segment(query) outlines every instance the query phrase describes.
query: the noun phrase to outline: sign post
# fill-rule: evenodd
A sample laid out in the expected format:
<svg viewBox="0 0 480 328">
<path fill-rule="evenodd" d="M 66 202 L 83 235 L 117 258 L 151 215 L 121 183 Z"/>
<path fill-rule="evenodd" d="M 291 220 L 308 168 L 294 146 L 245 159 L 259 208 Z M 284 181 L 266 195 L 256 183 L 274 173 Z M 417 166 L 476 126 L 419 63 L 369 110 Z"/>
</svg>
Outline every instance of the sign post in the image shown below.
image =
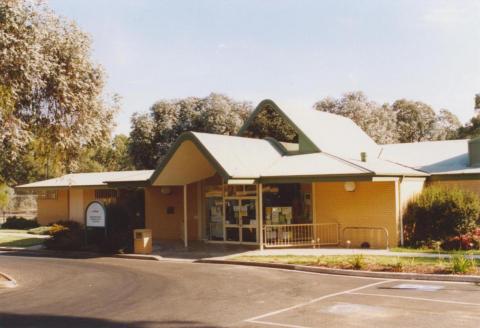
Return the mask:
<svg viewBox="0 0 480 328">
<path fill-rule="evenodd" d="M 107 234 L 107 221 L 106 208 L 101 202 L 97 201 L 93 201 L 87 205 L 85 213 L 85 223 L 86 243 L 88 243 L 88 239 L 87 235 L 89 228 L 99 229 L 104 229 L 105 237 Z"/>
</svg>

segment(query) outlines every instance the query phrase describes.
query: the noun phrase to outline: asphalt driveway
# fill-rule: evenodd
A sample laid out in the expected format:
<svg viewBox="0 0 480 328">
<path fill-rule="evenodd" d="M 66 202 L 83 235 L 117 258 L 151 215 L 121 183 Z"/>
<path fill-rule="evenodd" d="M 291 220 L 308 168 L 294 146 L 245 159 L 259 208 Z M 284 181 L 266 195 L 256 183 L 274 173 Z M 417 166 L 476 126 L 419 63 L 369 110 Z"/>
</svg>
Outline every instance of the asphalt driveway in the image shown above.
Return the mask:
<svg viewBox="0 0 480 328">
<path fill-rule="evenodd" d="M 323 275 L 262 268 L 180 262 L 164 262 L 111 258 L 69 259 L 5 255 L 0 255 L 0 270 L 16 278 L 19 286 L 13 289 L 0 289 L 0 327 L 193 327 L 411 327 L 477 327 L 480 320 L 480 287 L 472 284 L 404 281 Z"/>
</svg>

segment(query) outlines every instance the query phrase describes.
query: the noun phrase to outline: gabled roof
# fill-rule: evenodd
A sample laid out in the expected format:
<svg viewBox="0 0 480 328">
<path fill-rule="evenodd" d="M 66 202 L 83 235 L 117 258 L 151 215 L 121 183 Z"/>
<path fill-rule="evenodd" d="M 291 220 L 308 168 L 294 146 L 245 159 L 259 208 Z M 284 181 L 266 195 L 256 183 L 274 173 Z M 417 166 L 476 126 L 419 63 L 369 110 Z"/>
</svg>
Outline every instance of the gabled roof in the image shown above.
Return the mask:
<svg viewBox="0 0 480 328">
<path fill-rule="evenodd" d="M 259 178 L 262 171 L 281 158 L 282 154 L 267 140 L 232 136 L 193 132 L 186 132 L 180 136 L 156 169 L 150 180 L 154 184 L 162 184 L 161 174 L 165 170 L 170 170 L 169 165 L 175 161 L 175 155 L 187 141 L 196 145 L 196 149 L 189 148 L 189 152 L 200 151 L 207 160 L 214 171 L 203 168 L 204 176 L 216 171 L 223 176 L 224 179 Z M 202 163 L 195 163 L 185 160 L 177 166 L 186 171 L 200 164 L 206 165 Z M 165 176 L 163 180 L 172 183 L 172 179 Z M 172 167 L 171 172 L 176 171 Z"/>
<path fill-rule="evenodd" d="M 410 143 L 383 145 L 379 158 L 402 164 L 409 167 L 433 174 L 444 174 L 479 173 L 478 169 L 469 167 L 468 152 L 468 138 L 461 140 L 433 141 Z"/>
<path fill-rule="evenodd" d="M 278 161 L 266 170 L 262 172 L 261 177 L 302 176 L 320 176 L 324 177 L 329 176 L 427 176 L 428 174 L 397 164 L 383 160 L 375 159 L 364 162 L 350 159 L 348 160 L 326 153 L 313 153 L 291 156 L 284 156 Z"/>
<path fill-rule="evenodd" d="M 190 132 L 184 134 L 177 140 L 150 179 L 151 183 L 155 185 L 182 184 L 200 180 L 211 176 L 216 172 L 220 173 L 225 181 L 231 179 L 256 179 L 284 177 L 341 177 L 348 176 L 352 177 L 395 176 L 424 176 L 428 174 L 391 162 L 375 158 L 367 162 L 363 162 L 344 158 L 324 152 L 294 155 L 287 155 L 279 150 L 277 145 L 270 140 Z M 205 158 L 208 164 L 206 168 Z"/>
<path fill-rule="evenodd" d="M 358 126 L 353 121 L 348 118 L 333 114 L 319 111 L 309 107 L 281 108 L 275 104 L 272 100 L 267 99 L 262 101 L 256 108 L 242 128 L 240 130 L 239 134 L 243 133 L 255 119 L 255 118 L 266 106 L 270 106 L 280 115 L 296 130 L 298 134 L 304 137 L 320 151 L 336 155 L 350 159 L 360 159 L 360 152 L 366 152 L 370 158 L 377 157 L 381 148 Z"/>
<path fill-rule="evenodd" d="M 153 172 L 153 170 L 139 170 L 135 171 L 118 171 L 106 172 L 84 173 L 74 173 L 55 178 L 36 182 L 17 186 L 16 189 L 35 189 L 56 188 L 58 189 L 72 187 L 98 187 L 107 186 L 107 181 L 122 182 L 146 182 Z"/>
</svg>

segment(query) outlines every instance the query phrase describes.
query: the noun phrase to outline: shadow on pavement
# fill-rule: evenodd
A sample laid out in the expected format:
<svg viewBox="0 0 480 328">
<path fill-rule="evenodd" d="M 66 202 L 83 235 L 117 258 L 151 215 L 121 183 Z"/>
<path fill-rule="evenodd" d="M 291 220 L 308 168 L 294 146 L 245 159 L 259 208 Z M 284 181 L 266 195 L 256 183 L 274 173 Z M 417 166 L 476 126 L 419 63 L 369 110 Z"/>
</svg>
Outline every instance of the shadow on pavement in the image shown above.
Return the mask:
<svg viewBox="0 0 480 328">
<path fill-rule="evenodd" d="M 33 314 L 24 314 L 2 313 L 0 311 L 0 327 L 5 328 L 13 327 L 26 328 L 40 328 L 47 327 L 52 328 L 59 327 L 63 328 L 67 327 L 72 328 L 89 328 L 93 327 L 110 328 L 140 328 L 161 327 L 184 328 L 188 327 L 203 328 L 219 328 L 219 326 L 208 325 L 195 321 L 170 320 L 156 321 L 143 321 L 121 322 L 103 319 L 66 316 L 62 316 Z"/>
<path fill-rule="evenodd" d="M 4 251 L 0 252 L 0 255 L 5 256 L 14 256 L 37 257 L 62 258 L 67 259 L 86 259 L 103 257 L 107 257 L 113 254 L 107 254 L 90 252 L 86 251 L 67 251 L 45 250 L 30 250 L 26 249 L 24 250 L 12 250 Z"/>
<path fill-rule="evenodd" d="M 153 244 L 153 255 L 157 255 L 166 258 L 196 259 L 200 259 L 226 256 L 238 254 L 239 255 L 246 252 L 258 249 L 258 246 L 253 245 L 242 245 L 214 243 L 208 243 L 201 241 L 190 241 L 187 249 L 182 242 L 174 241 L 160 241 Z"/>
</svg>

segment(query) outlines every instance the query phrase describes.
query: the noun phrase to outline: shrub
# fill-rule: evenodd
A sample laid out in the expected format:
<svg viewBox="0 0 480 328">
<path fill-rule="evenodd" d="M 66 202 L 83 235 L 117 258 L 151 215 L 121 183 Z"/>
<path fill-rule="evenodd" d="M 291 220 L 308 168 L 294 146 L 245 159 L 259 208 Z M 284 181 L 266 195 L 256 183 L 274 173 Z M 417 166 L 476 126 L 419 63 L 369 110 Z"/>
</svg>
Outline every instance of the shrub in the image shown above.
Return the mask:
<svg viewBox="0 0 480 328">
<path fill-rule="evenodd" d="M 354 270 L 360 270 L 364 268 L 365 266 L 365 259 L 363 255 L 359 254 L 360 255 L 355 255 L 350 258 L 349 261 L 349 262 Z"/>
<path fill-rule="evenodd" d="M 457 188 L 449 189 L 433 186 L 427 188 L 417 197 L 408 204 L 404 217 L 405 235 L 407 243 L 412 246 L 416 246 L 427 245 L 438 240 L 444 243 L 453 238 L 471 234 L 475 231 L 480 213 L 480 201 L 478 197 L 475 193 Z"/>
<path fill-rule="evenodd" d="M 28 234 L 39 235 L 49 235 L 52 228 L 52 226 L 39 226 L 41 227 L 33 228 L 28 230 Z"/>
<path fill-rule="evenodd" d="M 132 234 L 133 232 L 133 220 L 128 210 L 124 205 L 114 203 L 106 205 L 107 219 L 107 236 L 105 237 L 97 238 L 96 242 L 100 249 L 101 250 L 107 252 L 121 253 L 128 249 L 132 248 L 133 240 Z"/>
<path fill-rule="evenodd" d="M 1 228 L 4 229 L 20 229 L 25 230 L 38 227 L 39 225 L 36 220 L 33 220 L 27 219 L 23 217 L 11 216 L 12 217 L 7 217 L 6 222 L 2 224 Z"/>
<path fill-rule="evenodd" d="M 404 267 L 404 265 L 400 258 L 398 256 L 396 260 L 394 263 L 393 263 L 388 266 L 393 270 L 391 271 L 398 272 L 402 272 Z"/>
<path fill-rule="evenodd" d="M 80 249 L 83 245 L 84 239 L 84 232 L 83 225 L 77 222 L 73 221 L 58 221 L 51 226 L 50 231 L 51 238 L 46 239 L 44 243 L 46 247 L 50 249 L 63 250 L 76 250 Z"/>
<path fill-rule="evenodd" d="M 451 257 L 451 268 L 453 273 L 460 274 L 465 274 L 471 272 L 476 268 L 475 261 L 474 259 L 467 258 L 466 256 L 456 255 Z"/>
</svg>

